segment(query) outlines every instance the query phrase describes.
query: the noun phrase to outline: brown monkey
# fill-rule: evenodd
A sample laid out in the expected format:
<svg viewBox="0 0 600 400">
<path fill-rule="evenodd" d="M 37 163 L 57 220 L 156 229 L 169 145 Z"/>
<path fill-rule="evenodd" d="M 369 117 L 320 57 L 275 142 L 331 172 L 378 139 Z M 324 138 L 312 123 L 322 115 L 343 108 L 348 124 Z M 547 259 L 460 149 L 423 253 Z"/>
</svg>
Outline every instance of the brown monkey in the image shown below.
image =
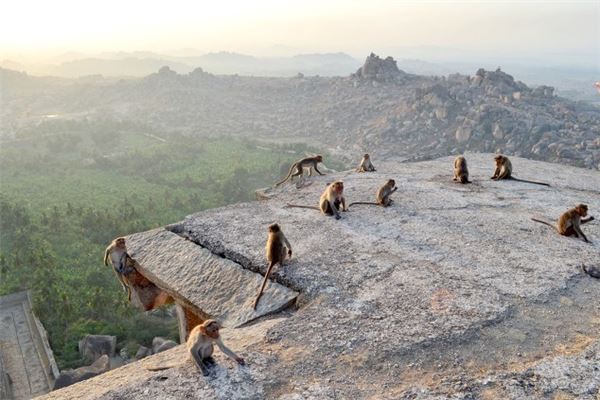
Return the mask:
<svg viewBox="0 0 600 400">
<path fill-rule="evenodd" d="M 375 168 L 371 161 L 369 154 L 365 153 L 359 165 L 356 170 L 356 172 L 373 172 L 377 170 Z"/>
<path fill-rule="evenodd" d="M 344 187 L 342 181 L 335 181 L 327 186 L 320 198 L 319 207 L 311 206 L 287 204 L 287 207 L 294 208 L 304 208 L 320 210 L 324 215 L 334 215 L 338 221 L 341 217 L 339 212 L 340 206 L 342 206 L 341 211 L 347 211 L 345 200 L 343 193 Z"/>
<path fill-rule="evenodd" d="M 392 193 L 393 193 L 398 189 L 395 185 L 395 180 L 389 179 L 382 187 L 378 189 L 376 196 L 376 202 L 355 202 L 351 203 L 348 207 L 358 204 L 375 205 L 379 205 L 385 207 L 389 206 L 394 202 L 390 197 Z"/>
<path fill-rule="evenodd" d="M 525 180 L 517 178 L 512 175 L 512 165 L 510 161 L 507 156 L 501 155 L 496 155 L 494 158 L 496 165 L 494 175 L 489 179 L 496 180 L 500 180 L 504 179 L 508 180 L 512 180 L 534 184 L 547 186 L 551 186 L 549 184 L 540 182 Z"/>
<path fill-rule="evenodd" d="M 286 182 L 287 180 L 292 179 L 297 176 L 303 176 L 303 168 L 309 168 L 309 176 L 312 176 L 312 168 L 320 175 L 324 175 L 318 170 L 317 165 L 318 163 L 322 162 L 323 157 L 321 155 L 317 155 L 313 157 L 309 157 L 299 160 L 292 164 L 288 173 L 286 177 L 281 181 L 275 184 L 276 187 Z"/>
<path fill-rule="evenodd" d="M 454 161 L 454 176 L 453 181 L 457 181 L 463 184 L 472 183 L 468 180 L 469 176 L 466 158 L 463 156 L 457 156 Z"/>
<path fill-rule="evenodd" d="M 214 365 L 215 361 L 212 357 L 215 343 L 220 348 L 223 353 L 241 365 L 245 364 L 244 359 L 238 356 L 223 343 L 219 333 L 220 326 L 217 321 L 210 319 L 198 325 L 192 329 L 187 340 L 186 346 L 191 358 L 197 367 L 202 373 L 205 376 L 209 375 L 209 368 Z M 171 365 L 160 367 L 146 367 L 151 371 L 159 371 L 175 367 L 178 365 Z"/>
<path fill-rule="evenodd" d="M 593 216 L 586 219 L 581 219 L 587 215 L 588 206 L 584 204 L 578 204 L 576 207 L 565 212 L 560 216 L 556 226 L 548 222 L 534 218 L 530 218 L 534 221 L 539 222 L 552 227 L 560 234 L 566 236 L 575 236 L 582 239 L 586 242 L 589 242 L 587 238 L 581 230 L 581 225 L 594 220 Z"/>
<path fill-rule="evenodd" d="M 272 269 L 275 264 L 280 264 L 281 266 L 286 258 L 286 256 L 291 259 L 292 253 L 291 245 L 281 230 L 278 224 L 276 223 L 269 226 L 268 231 L 268 237 L 265 250 L 266 250 L 266 257 L 269 263 L 269 265 L 263 281 L 253 306 L 255 310 L 262 295 Z"/>
<path fill-rule="evenodd" d="M 133 264 L 136 262 L 128 255 L 124 237 L 118 237 L 112 241 L 110 245 L 106 248 L 104 258 L 104 265 L 108 266 L 109 258 L 113 268 L 113 269 L 119 280 L 123 288 L 128 294 L 128 299 L 131 300 L 131 289 L 127 281 L 125 280 L 124 275 L 128 274 L 134 271 Z"/>
</svg>

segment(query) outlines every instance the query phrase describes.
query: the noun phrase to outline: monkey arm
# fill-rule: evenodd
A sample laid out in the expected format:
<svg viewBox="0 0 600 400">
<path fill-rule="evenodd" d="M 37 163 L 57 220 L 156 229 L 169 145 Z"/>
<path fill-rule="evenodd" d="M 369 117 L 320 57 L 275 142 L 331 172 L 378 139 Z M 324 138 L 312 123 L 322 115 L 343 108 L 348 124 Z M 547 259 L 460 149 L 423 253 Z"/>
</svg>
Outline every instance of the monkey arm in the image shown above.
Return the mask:
<svg viewBox="0 0 600 400">
<path fill-rule="evenodd" d="M 345 199 L 344 197 L 341 197 L 342 211 L 346 211 L 349 209 L 346 206 Z"/>
<path fill-rule="evenodd" d="M 585 224 L 585 223 L 593 221 L 595 218 L 592 216 L 588 217 L 590 218 L 585 219 L 581 219 L 581 224 Z"/>
<path fill-rule="evenodd" d="M 104 265 L 107 266 L 108 266 L 108 260 L 110 252 L 110 247 L 108 247 L 107 249 L 106 247 L 104 258 Z"/>
<path fill-rule="evenodd" d="M 288 253 L 291 257 L 292 249 L 292 248 L 289 242 L 285 236 L 285 235 L 282 234 L 282 236 L 284 243 L 288 250 Z"/>
<path fill-rule="evenodd" d="M 222 341 L 220 337 L 215 340 L 215 342 L 222 352 L 228 356 L 230 358 L 243 365 L 244 361 L 244 360 L 227 347 Z"/>
<path fill-rule="evenodd" d="M 325 175 L 319 171 L 317 167 L 317 165 L 315 162 L 314 169 L 318 174 L 319 172 L 319 175 Z"/>
<path fill-rule="evenodd" d="M 509 177 L 510 173 L 508 168 L 504 168 L 500 174 L 496 177 L 498 180 L 505 179 Z"/>
<path fill-rule="evenodd" d="M 573 227 L 578 236 L 578 237 L 582 238 L 585 242 L 589 242 L 589 241 L 578 225 L 574 224 Z"/>
<path fill-rule="evenodd" d="M 391 189 L 389 195 L 390 195 L 395 192 L 398 188 L 397 187 L 393 187 L 395 188 Z"/>
<path fill-rule="evenodd" d="M 493 176 L 489 179 L 494 179 L 498 178 L 498 176 L 500 172 L 500 166 L 497 166 L 495 169 Z"/>
</svg>

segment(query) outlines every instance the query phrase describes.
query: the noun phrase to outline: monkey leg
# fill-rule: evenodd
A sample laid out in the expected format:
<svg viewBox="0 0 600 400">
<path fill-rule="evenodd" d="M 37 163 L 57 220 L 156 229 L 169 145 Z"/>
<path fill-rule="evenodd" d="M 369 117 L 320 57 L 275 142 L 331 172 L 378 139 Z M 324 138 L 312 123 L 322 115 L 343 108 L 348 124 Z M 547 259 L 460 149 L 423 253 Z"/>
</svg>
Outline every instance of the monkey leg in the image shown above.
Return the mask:
<svg viewBox="0 0 600 400">
<path fill-rule="evenodd" d="M 216 362 L 212 356 L 210 356 L 203 359 L 204 364 L 210 367 L 215 365 L 216 363 Z"/>
</svg>

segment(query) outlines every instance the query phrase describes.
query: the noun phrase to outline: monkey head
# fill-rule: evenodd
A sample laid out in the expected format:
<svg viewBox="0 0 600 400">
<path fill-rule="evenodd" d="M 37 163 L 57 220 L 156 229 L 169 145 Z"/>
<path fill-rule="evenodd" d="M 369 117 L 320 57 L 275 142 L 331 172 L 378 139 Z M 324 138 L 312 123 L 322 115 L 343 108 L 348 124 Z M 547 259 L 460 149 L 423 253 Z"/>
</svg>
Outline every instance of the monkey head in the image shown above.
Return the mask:
<svg viewBox="0 0 600 400">
<path fill-rule="evenodd" d="M 219 336 L 219 331 L 220 327 L 219 323 L 215 320 L 211 319 L 208 319 L 201 324 L 200 329 L 201 333 L 205 335 L 214 339 L 217 339 Z"/>
<path fill-rule="evenodd" d="M 322 155 L 316 155 L 315 158 L 317 161 L 318 162 L 322 162 L 323 158 Z"/>
<path fill-rule="evenodd" d="M 125 246 L 125 238 L 123 237 L 119 237 L 115 239 L 115 243 L 117 247 L 124 248 Z"/>
<path fill-rule="evenodd" d="M 280 232 L 281 229 L 277 223 L 276 223 L 269 225 L 268 231 L 271 233 L 275 233 Z"/>
<path fill-rule="evenodd" d="M 390 179 L 387 181 L 387 185 L 391 188 L 395 187 L 395 181 L 394 179 Z"/>
<path fill-rule="evenodd" d="M 496 165 L 503 165 L 505 162 L 507 158 L 503 155 L 499 154 L 500 155 L 496 155 L 494 158 Z"/>
<path fill-rule="evenodd" d="M 588 207 L 587 205 L 583 204 L 578 204 L 575 208 L 576 211 L 579 216 L 584 217 L 587 215 Z"/>
<path fill-rule="evenodd" d="M 366 159 L 369 159 L 370 157 L 368 153 L 366 153 L 362 156 Z"/>
<path fill-rule="evenodd" d="M 336 181 L 332 183 L 333 190 L 338 194 L 342 194 L 344 189 L 344 185 L 342 181 Z"/>
</svg>

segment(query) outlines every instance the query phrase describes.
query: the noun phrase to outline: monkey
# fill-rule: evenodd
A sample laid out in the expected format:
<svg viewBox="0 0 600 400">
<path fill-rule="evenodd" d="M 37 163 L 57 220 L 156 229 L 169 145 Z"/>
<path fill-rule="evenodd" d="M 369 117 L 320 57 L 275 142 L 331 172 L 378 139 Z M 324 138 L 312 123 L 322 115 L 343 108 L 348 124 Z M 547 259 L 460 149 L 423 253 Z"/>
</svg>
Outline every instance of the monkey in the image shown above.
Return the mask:
<svg viewBox="0 0 600 400">
<path fill-rule="evenodd" d="M 313 157 L 309 157 L 299 160 L 292 164 L 286 177 L 281 181 L 275 184 L 274 186 L 277 187 L 289 180 L 297 176 L 303 176 L 303 168 L 309 168 L 309 176 L 312 176 L 312 168 L 320 175 L 325 175 L 319 171 L 317 167 L 318 163 L 322 162 L 323 158 L 322 155 L 317 155 Z"/>
<path fill-rule="evenodd" d="M 376 170 L 370 159 L 370 155 L 365 153 L 359 165 L 356 170 L 356 172 L 372 172 L 376 171 Z"/>
<path fill-rule="evenodd" d="M 582 269 L 585 273 L 594 278 L 600 279 L 600 267 L 596 266 L 591 266 L 589 267 L 584 264 L 582 264 Z"/>
<path fill-rule="evenodd" d="M 303 208 L 319 210 L 324 214 L 329 216 L 333 215 L 338 221 L 341 217 L 339 212 L 341 204 L 341 211 L 345 212 L 347 209 L 344 196 L 343 195 L 344 186 L 342 181 L 334 181 L 333 183 L 329 184 L 321 196 L 319 203 L 319 207 L 302 205 L 287 204 L 287 207 L 294 208 Z"/>
<path fill-rule="evenodd" d="M 466 158 L 463 156 L 457 156 L 454 161 L 454 176 L 453 181 L 457 181 L 463 184 L 472 183 L 468 180 L 469 176 Z"/>
<path fill-rule="evenodd" d="M 510 161 L 507 156 L 501 155 L 496 155 L 494 158 L 496 165 L 494 175 L 489 179 L 496 180 L 502 180 L 502 179 L 518 181 L 523 182 L 540 185 L 547 186 L 551 184 L 539 182 L 521 179 L 512 176 L 512 165 Z"/>
<path fill-rule="evenodd" d="M 275 223 L 269 226 L 268 231 L 268 237 L 265 250 L 266 252 L 266 257 L 269 265 L 262 284 L 252 308 L 256 310 L 257 305 L 262 295 L 272 269 L 274 265 L 279 263 L 281 266 L 286 258 L 291 258 L 292 254 L 292 249 L 290 244 L 281 229 L 279 225 Z"/>
<path fill-rule="evenodd" d="M 390 206 L 393 202 L 393 201 L 390 197 L 392 193 L 393 193 L 398 189 L 395 185 L 395 180 L 389 178 L 383 186 L 378 189 L 376 196 L 376 202 L 355 202 L 351 203 L 348 207 L 349 208 L 354 205 L 358 204 L 373 205 L 377 205 L 381 206 L 386 207 Z"/>
<path fill-rule="evenodd" d="M 108 266 L 109 258 L 113 268 L 113 269 L 119 280 L 124 290 L 128 295 L 128 299 L 131 300 L 131 288 L 123 276 L 134 271 L 133 264 L 136 262 L 128 255 L 124 237 L 118 237 L 112 241 L 110 245 L 106 248 L 104 258 L 104 265 Z"/>
<path fill-rule="evenodd" d="M 578 238 L 582 238 L 585 242 L 589 243 L 589 241 L 581 229 L 581 225 L 594 220 L 593 215 L 586 219 L 581 219 L 586 216 L 587 216 L 588 206 L 584 204 L 578 204 L 575 208 L 569 209 L 560 216 L 556 225 L 550 223 L 536 218 L 530 218 L 534 221 L 539 222 L 554 228 L 558 233 L 564 236 L 575 236 Z"/>
<path fill-rule="evenodd" d="M 212 357 L 215 343 L 224 354 L 241 365 L 245 365 L 245 360 L 236 354 L 223 343 L 219 333 L 220 325 L 216 320 L 208 319 L 203 322 L 192 329 L 187 339 L 186 346 L 192 360 L 200 372 L 205 376 L 209 375 L 210 367 L 214 365 L 215 361 Z M 166 365 L 168 366 L 146 367 L 148 371 L 160 371 L 176 367 L 178 365 Z"/>
</svg>

